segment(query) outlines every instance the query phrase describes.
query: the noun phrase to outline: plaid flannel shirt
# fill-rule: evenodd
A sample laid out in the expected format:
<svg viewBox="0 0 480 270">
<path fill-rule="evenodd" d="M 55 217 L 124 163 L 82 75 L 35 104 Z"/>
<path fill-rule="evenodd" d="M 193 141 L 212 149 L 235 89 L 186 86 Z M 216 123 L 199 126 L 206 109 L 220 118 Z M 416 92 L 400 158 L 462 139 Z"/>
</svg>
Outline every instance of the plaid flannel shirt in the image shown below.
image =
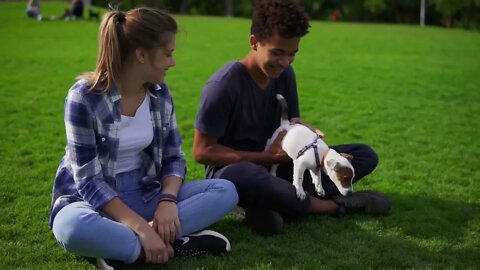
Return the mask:
<svg viewBox="0 0 480 270">
<path fill-rule="evenodd" d="M 65 206 L 75 201 L 86 201 L 96 209 L 100 211 L 106 203 L 118 195 L 115 190 L 115 169 L 119 143 L 118 132 L 121 120 L 120 105 L 121 97 L 115 87 L 105 94 L 94 90 L 88 92 L 89 86 L 86 80 L 80 80 L 72 86 L 66 99 L 65 106 L 66 152 L 59 165 L 54 182 L 49 225 L 51 227 L 56 214 Z M 177 126 L 172 98 L 166 85 L 150 84 L 148 88 L 150 97 L 150 111 L 154 134 L 153 141 L 142 153 L 143 167 L 145 174 L 142 180 L 144 200 L 148 201 L 161 190 L 161 182 L 167 176 L 175 175 L 184 180 L 186 172 L 186 165 L 183 153 L 181 149 L 181 139 Z"/>
</svg>

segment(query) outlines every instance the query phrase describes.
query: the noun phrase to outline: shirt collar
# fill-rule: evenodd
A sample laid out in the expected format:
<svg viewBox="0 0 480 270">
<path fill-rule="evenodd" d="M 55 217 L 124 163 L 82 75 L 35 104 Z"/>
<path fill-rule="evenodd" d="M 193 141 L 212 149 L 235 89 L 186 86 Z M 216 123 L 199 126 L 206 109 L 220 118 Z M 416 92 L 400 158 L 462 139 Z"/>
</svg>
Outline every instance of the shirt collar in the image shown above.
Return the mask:
<svg viewBox="0 0 480 270">
<path fill-rule="evenodd" d="M 121 99 L 121 97 L 119 93 L 116 85 L 114 83 L 111 88 L 107 93 L 108 97 L 110 98 L 112 102 L 115 102 Z"/>
<path fill-rule="evenodd" d="M 158 97 L 156 92 L 162 90 L 162 86 L 159 84 L 147 83 L 146 86 L 147 87 L 149 96 L 156 99 Z M 114 83 L 111 88 L 108 92 L 107 94 L 109 98 L 110 98 L 112 102 L 115 102 L 121 99 L 121 95 L 119 93 L 116 85 Z"/>
<path fill-rule="evenodd" d="M 157 95 L 157 91 L 163 90 L 160 84 L 156 84 L 148 83 L 147 86 L 149 96 L 156 99 L 158 97 Z"/>
</svg>

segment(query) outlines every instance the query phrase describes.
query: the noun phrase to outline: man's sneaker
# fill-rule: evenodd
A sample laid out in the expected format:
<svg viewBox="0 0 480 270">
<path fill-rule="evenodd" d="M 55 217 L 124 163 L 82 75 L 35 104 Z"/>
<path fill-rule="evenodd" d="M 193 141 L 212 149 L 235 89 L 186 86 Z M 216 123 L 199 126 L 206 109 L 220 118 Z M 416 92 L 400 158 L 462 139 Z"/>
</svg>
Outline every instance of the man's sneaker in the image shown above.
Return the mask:
<svg viewBox="0 0 480 270">
<path fill-rule="evenodd" d="M 229 240 L 221 234 L 217 232 L 209 230 L 204 230 L 180 238 L 175 240 L 172 246 L 174 250 L 174 256 L 197 256 L 207 254 L 219 255 L 231 251 L 231 246 Z"/>
<path fill-rule="evenodd" d="M 336 215 L 338 216 L 342 216 L 345 214 L 361 213 L 365 213 L 371 215 L 387 215 L 391 207 L 391 202 L 389 198 L 384 194 L 379 192 L 373 191 L 362 191 L 358 192 L 354 192 L 351 196 L 345 197 L 340 195 L 332 198 L 339 206 Z"/>
<path fill-rule="evenodd" d="M 284 222 L 283 223 L 283 219 L 278 212 L 271 210 L 267 209 L 251 208 L 247 208 L 245 215 L 245 223 L 253 230 L 257 233 L 263 236 L 268 236 L 278 234 L 282 231 Z"/>
</svg>

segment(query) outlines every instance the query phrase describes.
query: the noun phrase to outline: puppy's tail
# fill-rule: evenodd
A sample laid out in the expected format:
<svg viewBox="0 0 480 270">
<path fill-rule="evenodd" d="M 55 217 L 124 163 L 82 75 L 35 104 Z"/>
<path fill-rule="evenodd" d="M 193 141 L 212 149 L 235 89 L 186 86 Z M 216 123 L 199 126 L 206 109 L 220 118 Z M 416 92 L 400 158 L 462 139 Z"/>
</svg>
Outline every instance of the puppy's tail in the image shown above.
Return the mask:
<svg viewBox="0 0 480 270">
<path fill-rule="evenodd" d="M 285 99 L 281 94 L 277 94 L 276 97 L 280 104 L 282 110 L 281 117 L 281 121 L 288 121 L 288 106 Z"/>
</svg>

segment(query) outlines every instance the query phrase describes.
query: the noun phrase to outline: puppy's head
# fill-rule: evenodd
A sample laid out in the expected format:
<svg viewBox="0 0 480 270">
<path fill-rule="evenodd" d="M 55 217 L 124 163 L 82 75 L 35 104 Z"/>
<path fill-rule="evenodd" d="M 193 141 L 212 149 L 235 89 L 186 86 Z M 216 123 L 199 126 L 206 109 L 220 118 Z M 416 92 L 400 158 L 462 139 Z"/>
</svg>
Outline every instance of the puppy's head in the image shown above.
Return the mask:
<svg viewBox="0 0 480 270">
<path fill-rule="evenodd" d="M 353 166 L 351 164 L 352 156 L 344 153 L 338 154 L 335 150 L 331 149 L 330 150 L 325 158 L 325 163 L 324 165 L 326 173 L 329 177 L 334 183 L 341 194 L 345 196 L 349 196 L 353 192 L 352 183 L 353 178 L 355 174 Z"/>
</svg>

